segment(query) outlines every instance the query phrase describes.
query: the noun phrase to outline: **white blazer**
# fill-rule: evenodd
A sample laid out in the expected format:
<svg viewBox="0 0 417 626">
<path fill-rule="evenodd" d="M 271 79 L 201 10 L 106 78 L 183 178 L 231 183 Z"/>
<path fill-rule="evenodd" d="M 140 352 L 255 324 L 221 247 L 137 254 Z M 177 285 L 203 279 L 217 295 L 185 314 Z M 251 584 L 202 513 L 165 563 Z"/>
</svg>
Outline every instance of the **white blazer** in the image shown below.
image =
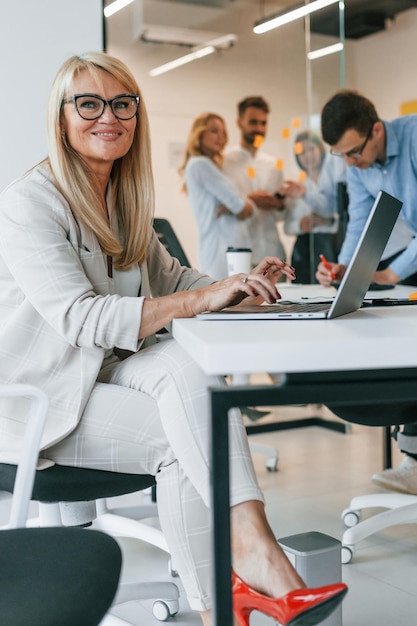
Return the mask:
<svg viewBox="0 0 417 626">
<path fill-rule="evenodd" d="M 2 383 L 28 383 L 39 386 L 48 394 L 50 406 L 42 444 L 43 449 L 62 439 L 76 427 L 97 378 L 106 350 L 116 348 L 137 352 L 143 343 L 138 338 L 144 297 L 165 295 L 178 291 L 202 287 L 214 281 L 196 271 L 181 267 L 177 260 L 172 258 L 154 235 L 150 244 L 146 263 L 141 266 L 142 281 L 139 297 L 123 297 L 112 293 L 107 274 L 107 265 L 97 240 L 90 230 L 77 222 L 67 202 L 56 187 L 49 171 L 44 166 L 38 166 L 9 186 L 0 196 L 0 379 Z M 0 461 L 15 462 L 24 428 L 24 399 L 3 400 L 0 406 Z"/>
</svg>

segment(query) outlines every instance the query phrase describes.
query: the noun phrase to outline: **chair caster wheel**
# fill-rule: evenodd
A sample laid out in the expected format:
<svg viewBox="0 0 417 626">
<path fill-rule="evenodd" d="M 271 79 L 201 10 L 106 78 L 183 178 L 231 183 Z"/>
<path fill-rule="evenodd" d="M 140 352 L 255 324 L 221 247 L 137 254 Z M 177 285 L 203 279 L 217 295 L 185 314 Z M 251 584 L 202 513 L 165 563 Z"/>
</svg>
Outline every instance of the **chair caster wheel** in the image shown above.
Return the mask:
<svg viewBox="0 0 417 626">
<path fill-rule="evenodd" d="M 177 615 L 179 608 L 179 604 L 177 600 L 173 601 L 156 600 L 152 606 L 152 611 L 155 618 L 159 621 L 167 621 L 171 617 Z"/>
<path fill-rule="evenodd" d="M 360 513 L 359 511 L 350 509 L 346 509 L 342 514 L 342 520 L 345 526 L 349 528 L 355 526 L 359 523 L 360 519 Z"/>
<path fill-rule="evenodd" d="M 341 552 L 341 560 L 342 564 L 348 564 L 352 561 L 353 557 L 353 550 L 348 546 L 342 545 Z"/>
<path fill-rule="evenodd" d="M 277 472 L 278 470 L 278 459 L 275 457 L 270 458 L 266 459 L 265 466 L 267 471 L 272 472 Z"/>
<path fill-rule="evenodd" d="M 154 616 L 157 620 L 162 621 L 166 621 L 169 619 L 170 615 L 169 609 L 167 604 L 163 601 L 158 600 L 153 603 L 152 610 Z"/>
</svg>

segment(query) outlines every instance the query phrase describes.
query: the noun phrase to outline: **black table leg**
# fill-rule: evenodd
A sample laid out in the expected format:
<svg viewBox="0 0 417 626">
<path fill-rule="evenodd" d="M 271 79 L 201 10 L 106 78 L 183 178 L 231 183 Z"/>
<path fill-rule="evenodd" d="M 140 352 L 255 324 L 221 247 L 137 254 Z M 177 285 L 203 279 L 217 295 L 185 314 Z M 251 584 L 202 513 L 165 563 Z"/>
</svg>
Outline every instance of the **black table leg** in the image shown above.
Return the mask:
<svg viewBox="0 0 417 626">
<path fill-rule="evenodd" d="M 231 570 L 230 513 L 229 460 L 228 407 L 222 403 L 222 398 L 221 394 L 211 396 L 212 417 L 211 444 L 211 478 L 213 543 L 212 547 L 213 577 L 212 583 L 214 592 L 213 615 L 213 626 L 233 626 L 232 604 Z"/>
<path fill-rule="evenodd" d="M 391 427 L 387 426 L 383 428 L 384 432 L 383 433 L 383 470 L 388 469 L 392 467 L 392 448 Z"/>
</svg>

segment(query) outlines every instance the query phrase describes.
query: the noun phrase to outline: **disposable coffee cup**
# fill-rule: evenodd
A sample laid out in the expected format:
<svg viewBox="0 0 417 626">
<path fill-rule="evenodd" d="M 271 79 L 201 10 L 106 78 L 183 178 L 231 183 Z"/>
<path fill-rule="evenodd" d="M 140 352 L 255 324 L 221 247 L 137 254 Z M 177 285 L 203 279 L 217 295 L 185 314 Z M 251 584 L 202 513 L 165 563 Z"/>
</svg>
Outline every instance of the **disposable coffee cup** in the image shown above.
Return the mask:
<svg viewBox="0 0 417 626">
<path fill-rule="evenodd" d="M 248 274 L 251 270 L 251 261 L 252 251 L 250 248 L 246 248 L 228 247 L 226 252 L 228 273 L 229 276 L 240 273 Z"/>
</svg>

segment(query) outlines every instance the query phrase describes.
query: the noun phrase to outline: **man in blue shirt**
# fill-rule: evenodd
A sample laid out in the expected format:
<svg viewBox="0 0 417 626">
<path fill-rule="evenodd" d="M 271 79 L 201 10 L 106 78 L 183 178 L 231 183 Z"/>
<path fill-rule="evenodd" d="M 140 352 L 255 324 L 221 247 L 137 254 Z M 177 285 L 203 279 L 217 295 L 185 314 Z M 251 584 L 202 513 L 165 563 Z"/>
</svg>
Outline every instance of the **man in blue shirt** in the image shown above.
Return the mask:
<svg viewBox="0 0 417 626">
<path fill-rule="evenodd" d="M 323 140 L 330 145 L 331 153 L 344 159 L 348 167 L 347 182 L 349 201 L 349 219 L 345 239 L 336 264 L 330 264 L 331 270 L 319 264 L 316 276 L 321 284 L 328 286 L 333 279 L 340 281 L 351 258 L 375 199 L 381 189 L 402 200 L 403 208 L 385 249 L 373 280 L 382 284 L 394 284 L 399 283 L 417 285 L 417 184 L 417 115 L 409 115 L 387 122 L 380 119 L 372 102 L 357 92 L 349 90 L 342 90 L 334 95 L 323 108 L 321 122 Z M 403 425 L 402 432 L 397 433 L 397 445 L 406 456 L 398 468 L 386 470 L 371 477 L 380 485 L 398 491 L 417 494 L 417 423 Z M 372 411 L 377 415 L 379 407 L 367 407 L 368 414 Z"/>
<path fill-rule="evenodd" d="M 332 97 L 323 108 L 321 125 L 323 138 L 331 147 L 331 153 L 344 159 L 348 167 L 347 180 L 349 199 L 349 223 L 337 265 L 332 268 L 339 281 L 342 277 L 353 253 L 377 194 L 381 189 L 402 200 L 404 206 L 382 257 L 382 263 L 374 277 L 375 282 L 387 284 L 403 283 L 417 285 L 417 201 L 417 115 L 410 115 L 387 122 L 380 120 L 373 104 L 366 98 L 354 91 L 342 90 Z M 331 284 L 330 271 L 320 264 L 317 279 L 323 284 Z"/>
</svg>

